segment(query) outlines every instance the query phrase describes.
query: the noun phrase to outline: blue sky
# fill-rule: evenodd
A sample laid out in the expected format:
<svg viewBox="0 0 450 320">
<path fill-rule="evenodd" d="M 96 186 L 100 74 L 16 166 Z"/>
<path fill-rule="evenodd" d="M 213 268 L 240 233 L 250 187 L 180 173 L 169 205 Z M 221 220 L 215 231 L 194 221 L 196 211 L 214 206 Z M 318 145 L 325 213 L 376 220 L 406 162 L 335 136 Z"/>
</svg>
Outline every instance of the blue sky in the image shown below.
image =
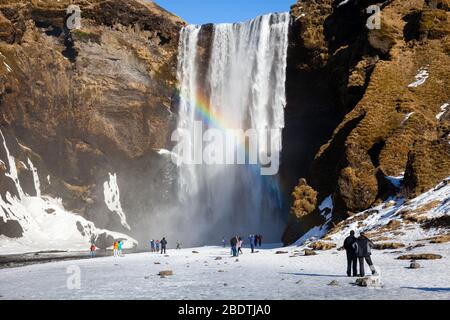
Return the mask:
<svg viewBox="0 0 450 320">
<path fill-rule="evenodd" d="M 290 6 L 296 2 L 296 0 L 155 0 L 155 2 L 167 10 L 179 16 L 186 21 L 191 24 L 219 23 L 230 22 L 240 22 L 252 19 L 259 15 L 275 12 L 286 12 L 290 10 Z"/>
</svg>

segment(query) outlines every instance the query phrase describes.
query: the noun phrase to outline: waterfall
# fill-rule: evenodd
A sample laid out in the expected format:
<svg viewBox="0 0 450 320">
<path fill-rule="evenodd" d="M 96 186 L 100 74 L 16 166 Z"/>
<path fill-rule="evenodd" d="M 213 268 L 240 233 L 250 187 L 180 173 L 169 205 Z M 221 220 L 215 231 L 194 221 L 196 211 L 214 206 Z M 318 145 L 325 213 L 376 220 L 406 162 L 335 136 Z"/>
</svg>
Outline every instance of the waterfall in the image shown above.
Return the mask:
<svg viewBox="0 0 450 320">
<path fill-rule="evenodd" d="M 182 29 L 179 43 L 178 76 L 180 97 L 178 131 L 192 133 L 187 145 L 192 159 L 201 157 L 206 145 L 201 143 L 201 133 L 211 129 L 222 131 L 225 138 L 221 139 L 216 135 L 213 145 L 209 147 L 215 155 L 220 154 L 221 142 L 226 141 L 224 153 L 234 159 L 239 158 L 236 148 L 247 151 L 245 158 L 249 158 L 248 144 L 237 135 L 233 135 L 228 131 L 254 129 L 259 142 L 256 154 L 275 154 L 281 151 L 281 138 L 284 125 L 285 89 L 289 20 L 289 13 L 264 15 L 245 23 L 213 25 L 206 48 L 200 45 L 201 34 L 206 27 L 190 25 Z M 179 164 L 178 181 L 178 197 L 182 205 L 183 229 L 196 234 L 190 236 L 188 241 L 199 242 L 207 236 L 212 243 L 219 243 L 219 239 L 237 234 L 245 236 L 251 233 L 262 233 L 266 240 L 279 242 L 284 221 L 281 210 L 282 205 L 277 176 L 261 176 L 261 164 L 243 164 L 194 162 Z M 267 134 L 270 129 L 271 137 Z"/>
</svg>

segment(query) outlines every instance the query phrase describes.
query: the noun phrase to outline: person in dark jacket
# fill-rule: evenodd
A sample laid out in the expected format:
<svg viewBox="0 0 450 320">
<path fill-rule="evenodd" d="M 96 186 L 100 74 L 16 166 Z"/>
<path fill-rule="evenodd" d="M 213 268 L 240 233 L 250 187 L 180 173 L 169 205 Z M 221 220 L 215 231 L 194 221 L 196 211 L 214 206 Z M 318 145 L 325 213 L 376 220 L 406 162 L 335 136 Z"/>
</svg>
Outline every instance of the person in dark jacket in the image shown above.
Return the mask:
<svg viewBox="0 0 450 320">
<path fill-rule="evenodd" d="M 238 238 L 236 237 L 232 237 L 230 240 L 230 242 L 232 254 L 233 257 L 237 256 L 237 248 Z"/>
<path fill-rule="evenodd" d="M 356 253 L 359 261 L 360 269 L 360 276 L 363 277 L 365 276 L 364 265 L 364 260 L 366 261 L 370 268 L 372 272 L 372 275 L 377 275 L 377 273 L 373 264 L 371 257 L 371 250 L 374 246 L 373 242 L 366 237 L 365 233 L 361 233 L 359 237 L 357 238 L 355 244 L 354 242 L 353 246 L 356 250 Z"/>
<path fill-rule="evenodd" d="M 255 245 L 255 236 L 253 235 L 249 235 L 249 241 L 251 249 L 251 252 L 254 253 Z"/>
<path fill-rule="evenodd" d="M 343 246 L 346 251 L 347 259 L 347 274 L 349 277 L 353 275 L 353 277 L 357 277 L 357 257 L 355 247 L 353 246 L 356 241 L 355 233 L 353 230 L 349 233 L 351 234 L 345 240 Z"/>
<path fill-rule="evenodd" d="M 160 243 L 161 245 L 161 254 L 166 254 L 167 239 L 166 241 L 165 237 L 164 236 Z"/>
<path fill-rule="evenodd" d="M 262 245 L 262 237 L 263 239 L 262 235 L 259 235 L 258 238 L 258 242 L 260 248 Z"/>
</svg>

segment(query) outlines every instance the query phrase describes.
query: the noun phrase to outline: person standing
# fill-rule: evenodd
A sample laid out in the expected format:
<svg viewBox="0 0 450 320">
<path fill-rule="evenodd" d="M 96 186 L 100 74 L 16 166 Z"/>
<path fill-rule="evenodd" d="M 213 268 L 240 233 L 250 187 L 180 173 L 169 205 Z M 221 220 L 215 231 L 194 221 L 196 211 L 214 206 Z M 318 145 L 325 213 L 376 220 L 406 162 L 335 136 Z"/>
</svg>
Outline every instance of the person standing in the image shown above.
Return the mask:
<svg viewBox="0 0 450 320">
<path fill-rule="evenodd" d="M 155 241 L 155 251 L 158 252 L 159 252 L 160 248 L 160 240 L 159 239 Z"/>
<path fill-rule="evenodd" d="M 255 243 L 255 239 L 254 235 L 249 235 L 249 241 L 251 249 L 251 253 L 254 253 Z"/>
<path fill-rule="evenodd" d="M 155 241 L 152 239 L 150 242 L 151 252 L 154 252 L 155 250 Z"/>
<path fill-rule="evenodd" d="M 232 256 L 235 257 L 237 256 L 237 237 L 232 237 L 230 240 L 231 250 Z"/>
<path fill-rule="evenodd" d="M 223 236 L 222 243 L 224 249 L 226 246 L 225 236 L 224 238 Z"/>
<path fill-rule="evenodd" d="M 90 254 L 91 258 L 95 258 L 96 254 L 96 248 L 95 244 L 91 244 L 90 250 Z"/>
<path fill-rule="evenodd" d="M 348 277 L 352 276 L 353 274 L 353 277 L 357 276 L 357 258 L 356 251 L 354 245 L 356 241 L 355 233 L 352 229 L 349 236 L 344 240 L 343 248 L 346 250 L 347 262 L 347 273 Z"/>
<path fill-rule="evenodd" d="M 262 235 L 259 235 L 258 238 L 259 247 L 263 246 L 262 245 Z"/>
<path fill-rule="evenodd" d="M 161 254 L 166 254 L 167 239 L 166 241 L 165 237 L 164 236 L 160 243 L 161 245 Z"/>
<path fill-rule="evenodd" d="M 114 257 L 117 257 L 118 253 L 118 241 L 116 241 L 118 240 L 114 241 L 113 247 Z"/>
<path fill-rule="evenodd" d="M 242 248 L 243 242 L 243 241 L 241 237 L 238 237 L 237 247 L 238 251 L 238 254 L 243 254 Z"/>
<path fill-rule="evenodd" d="M 178 240 L 177 242 L 176 249 L 179 250 L 181 250 L 181 244 Z"/>
<path fill-rule="evenodd" d="M 123 251 L 122 253 L 123 245 L 123 241 L 121 240 L 119 241 L 118 242 L 118 256 L 121 257 L 123 256 Z"/>
<path fill-rule="evenodd" d="M 353 245 L 356 250 L 356 253 L 359 261 L 360 271 L 360 276 L 363 277 L 365 276 L 364 265 L 364 261 L 366 261 L 370 268 L 372 273 L 372 275 L 377 275 L 377 273 L 372 261 L 371 256 L 371 249 L 372 249 L 374 245 L 372 241 L 367 238 L 364 232 L 362 232 Z"/>
</svg>

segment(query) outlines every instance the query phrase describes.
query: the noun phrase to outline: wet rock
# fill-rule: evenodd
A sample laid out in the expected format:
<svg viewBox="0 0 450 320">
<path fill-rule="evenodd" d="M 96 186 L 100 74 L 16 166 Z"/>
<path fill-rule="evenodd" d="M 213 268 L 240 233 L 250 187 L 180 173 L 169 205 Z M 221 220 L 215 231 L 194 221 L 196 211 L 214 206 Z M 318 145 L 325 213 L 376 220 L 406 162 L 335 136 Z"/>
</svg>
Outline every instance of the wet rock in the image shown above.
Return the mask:
<svg viewBox="0 0 450 320">
<path fill-rule="evenodd" d="M 215 260 L 222 260 L 222 257 L 216 257 Z"/>
<path fill-rule="evenodd" d="M 413 269 L 417 269 L 421 268 L 421 265 L 415 261 L 413 261 L 410 263 L 410 267 L 408 268 Z"/>
<path fill-rule="evenodd" d="M 386 242 L 384 243 L 375 243 L 374 248 L 374 249 L 379 250 L 384 250 L 397 249 L 405 247 L 406 246 L 402 243 L 390 242 Z"/>
<path fill-rule="evenodd" d="M 330 250 L 336 247 L 336 244 L 331 242 L 319 241 L 318 241 L 309 245 L 309 247 L 313 250 L 321 250 L 323 251 Z"/>
<path fill-rule="evenodd" d="M 318 254 L 313 250 L 307 249 L 306 249 L 304 251 L 304 256 L 313 256 Z"/>
<path fill-rule="evenodd" d="M 329 286 L 339 286 L 339 282 L 336 280 L 331 281 L 328 285 Z"/>
<path fill-rule="evenodd" d="M 421 254 L 409 254 L 400 256 L 396 259 L 403 260 L 430 260 L 441 259 L 442 257 L 441 255 L 425 253 Z"/>
<path fill-rule="evenodd" d="M 288 254 L 288 251 L 276 251 L 275 255 L 276 254 Z"/>
<path fill-rule="evenodd" d="M 379 278 L 373 277 L 363 277 L 365 278 L 360 278 L 356 279 L 356 282 L 355 282 L 357 286 L 366 287 L 372 286 L 376 286 L 380 285 Z"/>
<path fill-rule="evenodd" d="M 173 271 L 171 270 L 165 270 L 161 271 L 157 274 L 160 276 L 171 276 L 173 275 Z"/>
<path fill-rule="evenodd" d="M 193 254 L 199 254 L 199 252 L 197 251 L 192 251 Z"/>
</svg>

